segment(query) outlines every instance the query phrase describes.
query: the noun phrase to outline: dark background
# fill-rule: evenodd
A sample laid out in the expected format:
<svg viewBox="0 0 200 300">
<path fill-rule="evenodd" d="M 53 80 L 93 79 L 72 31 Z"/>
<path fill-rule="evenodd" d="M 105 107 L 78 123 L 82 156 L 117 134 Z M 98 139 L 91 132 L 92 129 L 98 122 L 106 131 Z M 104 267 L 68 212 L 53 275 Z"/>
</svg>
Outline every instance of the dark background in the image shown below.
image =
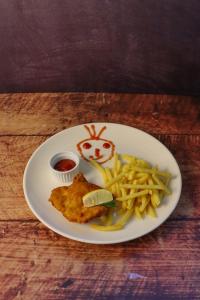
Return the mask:
<svg viewBox="0 0 200 300">
<path fill-rule="evenodd" d="M 0 0 L 0 92 L 68 91 L 88 91 L 170 93 L 200 95 L 200 0 L 194 0 L 61 0 Z"/>
</svg>

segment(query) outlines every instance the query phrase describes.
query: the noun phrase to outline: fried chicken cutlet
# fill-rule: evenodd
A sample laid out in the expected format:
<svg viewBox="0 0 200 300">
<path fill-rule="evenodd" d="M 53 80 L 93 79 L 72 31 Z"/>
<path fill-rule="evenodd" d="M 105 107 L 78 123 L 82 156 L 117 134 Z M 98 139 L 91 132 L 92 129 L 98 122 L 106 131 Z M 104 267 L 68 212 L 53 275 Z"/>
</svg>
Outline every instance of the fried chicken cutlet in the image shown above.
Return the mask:
<svg viewBox="0 0 200 300">
<path fill-rule="evenodd" d="M 85 178 L 81 172 L 74 177 L 73 183 L 69 186 L 64 186 L 56 188 L 52 191 L 49 200 L 55 208 L 59 210 L 69 221 L 81 223 L 85 223 L 95 218 L 103 215 L 108 212 L 108 208 L 100 205 L 88 208 L 83 206 L 82 197 L 89 192 L 101 188 L 94 184 L 88 182 Z"/>
</svg>

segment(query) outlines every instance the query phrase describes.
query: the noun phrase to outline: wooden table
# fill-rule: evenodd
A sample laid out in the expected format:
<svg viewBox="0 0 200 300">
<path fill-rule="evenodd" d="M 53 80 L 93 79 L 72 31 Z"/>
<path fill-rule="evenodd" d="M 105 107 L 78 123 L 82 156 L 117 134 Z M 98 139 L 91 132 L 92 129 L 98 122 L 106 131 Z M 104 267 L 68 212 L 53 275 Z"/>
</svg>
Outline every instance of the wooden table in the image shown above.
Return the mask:
<svg viewBox="0 0 200 300">
<path fill-rule="evenodd" d="M 146 299 L 150 300 L 163 299 L 200 299 L 200 214 L 200 99 L 193 97 L 127 94 L 59 93 L 45 94 L 0 94 L 0 276 L 0 299 L 48 299 L 96 299 Z M 180 201 L 175 211 L 165 223 L 153 232 L 139 239 L 125 243 L 113 245 L 94 245 L 81 243 L 67 239 L 51 231 L 38 221 L 28 208 L 23 195 L 22 182 L 23 172 L 28 159 L 34 150 L 50 136 L 68 127 L 82 123 L 96 121 L 115 122 L 130 125 L 148 132 L 163 142 L 172 151 L 180 166 L 183 178 L 183 188 Z"/>
</svg>

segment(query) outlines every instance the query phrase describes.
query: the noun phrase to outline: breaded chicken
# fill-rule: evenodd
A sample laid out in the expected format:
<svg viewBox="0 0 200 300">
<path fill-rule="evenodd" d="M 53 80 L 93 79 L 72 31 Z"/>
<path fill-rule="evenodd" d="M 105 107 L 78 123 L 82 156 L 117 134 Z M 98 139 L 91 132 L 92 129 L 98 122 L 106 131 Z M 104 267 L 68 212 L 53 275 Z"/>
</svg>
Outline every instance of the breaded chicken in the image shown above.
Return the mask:
<svg viewBox="0 0 200 300">
<path fill-rule="evenodd" d="M 82 199 L 85 194 L 92 191 L 101 188 L 94 184 L 88 182 L 84 177 L 81 172 L 74 177 L 73 184 L 69 186 L 64 186 L 56 188 L 52 191 L 51 195 L 49 200 L 55 208 L 62 212 L 62 213 L 69 221 L 81 223 L 85 223 L 95 218 L 103 215 L 107 213 L 108 208 L 100 205 L 88 208 L 83 206 L 83 202 Z"/>
</svg>

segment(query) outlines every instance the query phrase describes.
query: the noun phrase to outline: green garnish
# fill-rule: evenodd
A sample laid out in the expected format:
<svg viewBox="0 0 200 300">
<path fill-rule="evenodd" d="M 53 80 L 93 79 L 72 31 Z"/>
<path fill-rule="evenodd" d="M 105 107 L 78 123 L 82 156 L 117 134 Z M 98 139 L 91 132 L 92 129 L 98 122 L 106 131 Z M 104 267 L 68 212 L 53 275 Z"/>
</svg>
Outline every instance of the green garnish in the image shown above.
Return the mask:
<svg viewBox="0 0 200 300">
<path fill-rule="evenodd" d="M 115 201 L 113 199 L 112 201 L 105 203 L 101 204 L 104 206 L 109 207 L 115 207 L 116 205 Z"/>
</svg>

